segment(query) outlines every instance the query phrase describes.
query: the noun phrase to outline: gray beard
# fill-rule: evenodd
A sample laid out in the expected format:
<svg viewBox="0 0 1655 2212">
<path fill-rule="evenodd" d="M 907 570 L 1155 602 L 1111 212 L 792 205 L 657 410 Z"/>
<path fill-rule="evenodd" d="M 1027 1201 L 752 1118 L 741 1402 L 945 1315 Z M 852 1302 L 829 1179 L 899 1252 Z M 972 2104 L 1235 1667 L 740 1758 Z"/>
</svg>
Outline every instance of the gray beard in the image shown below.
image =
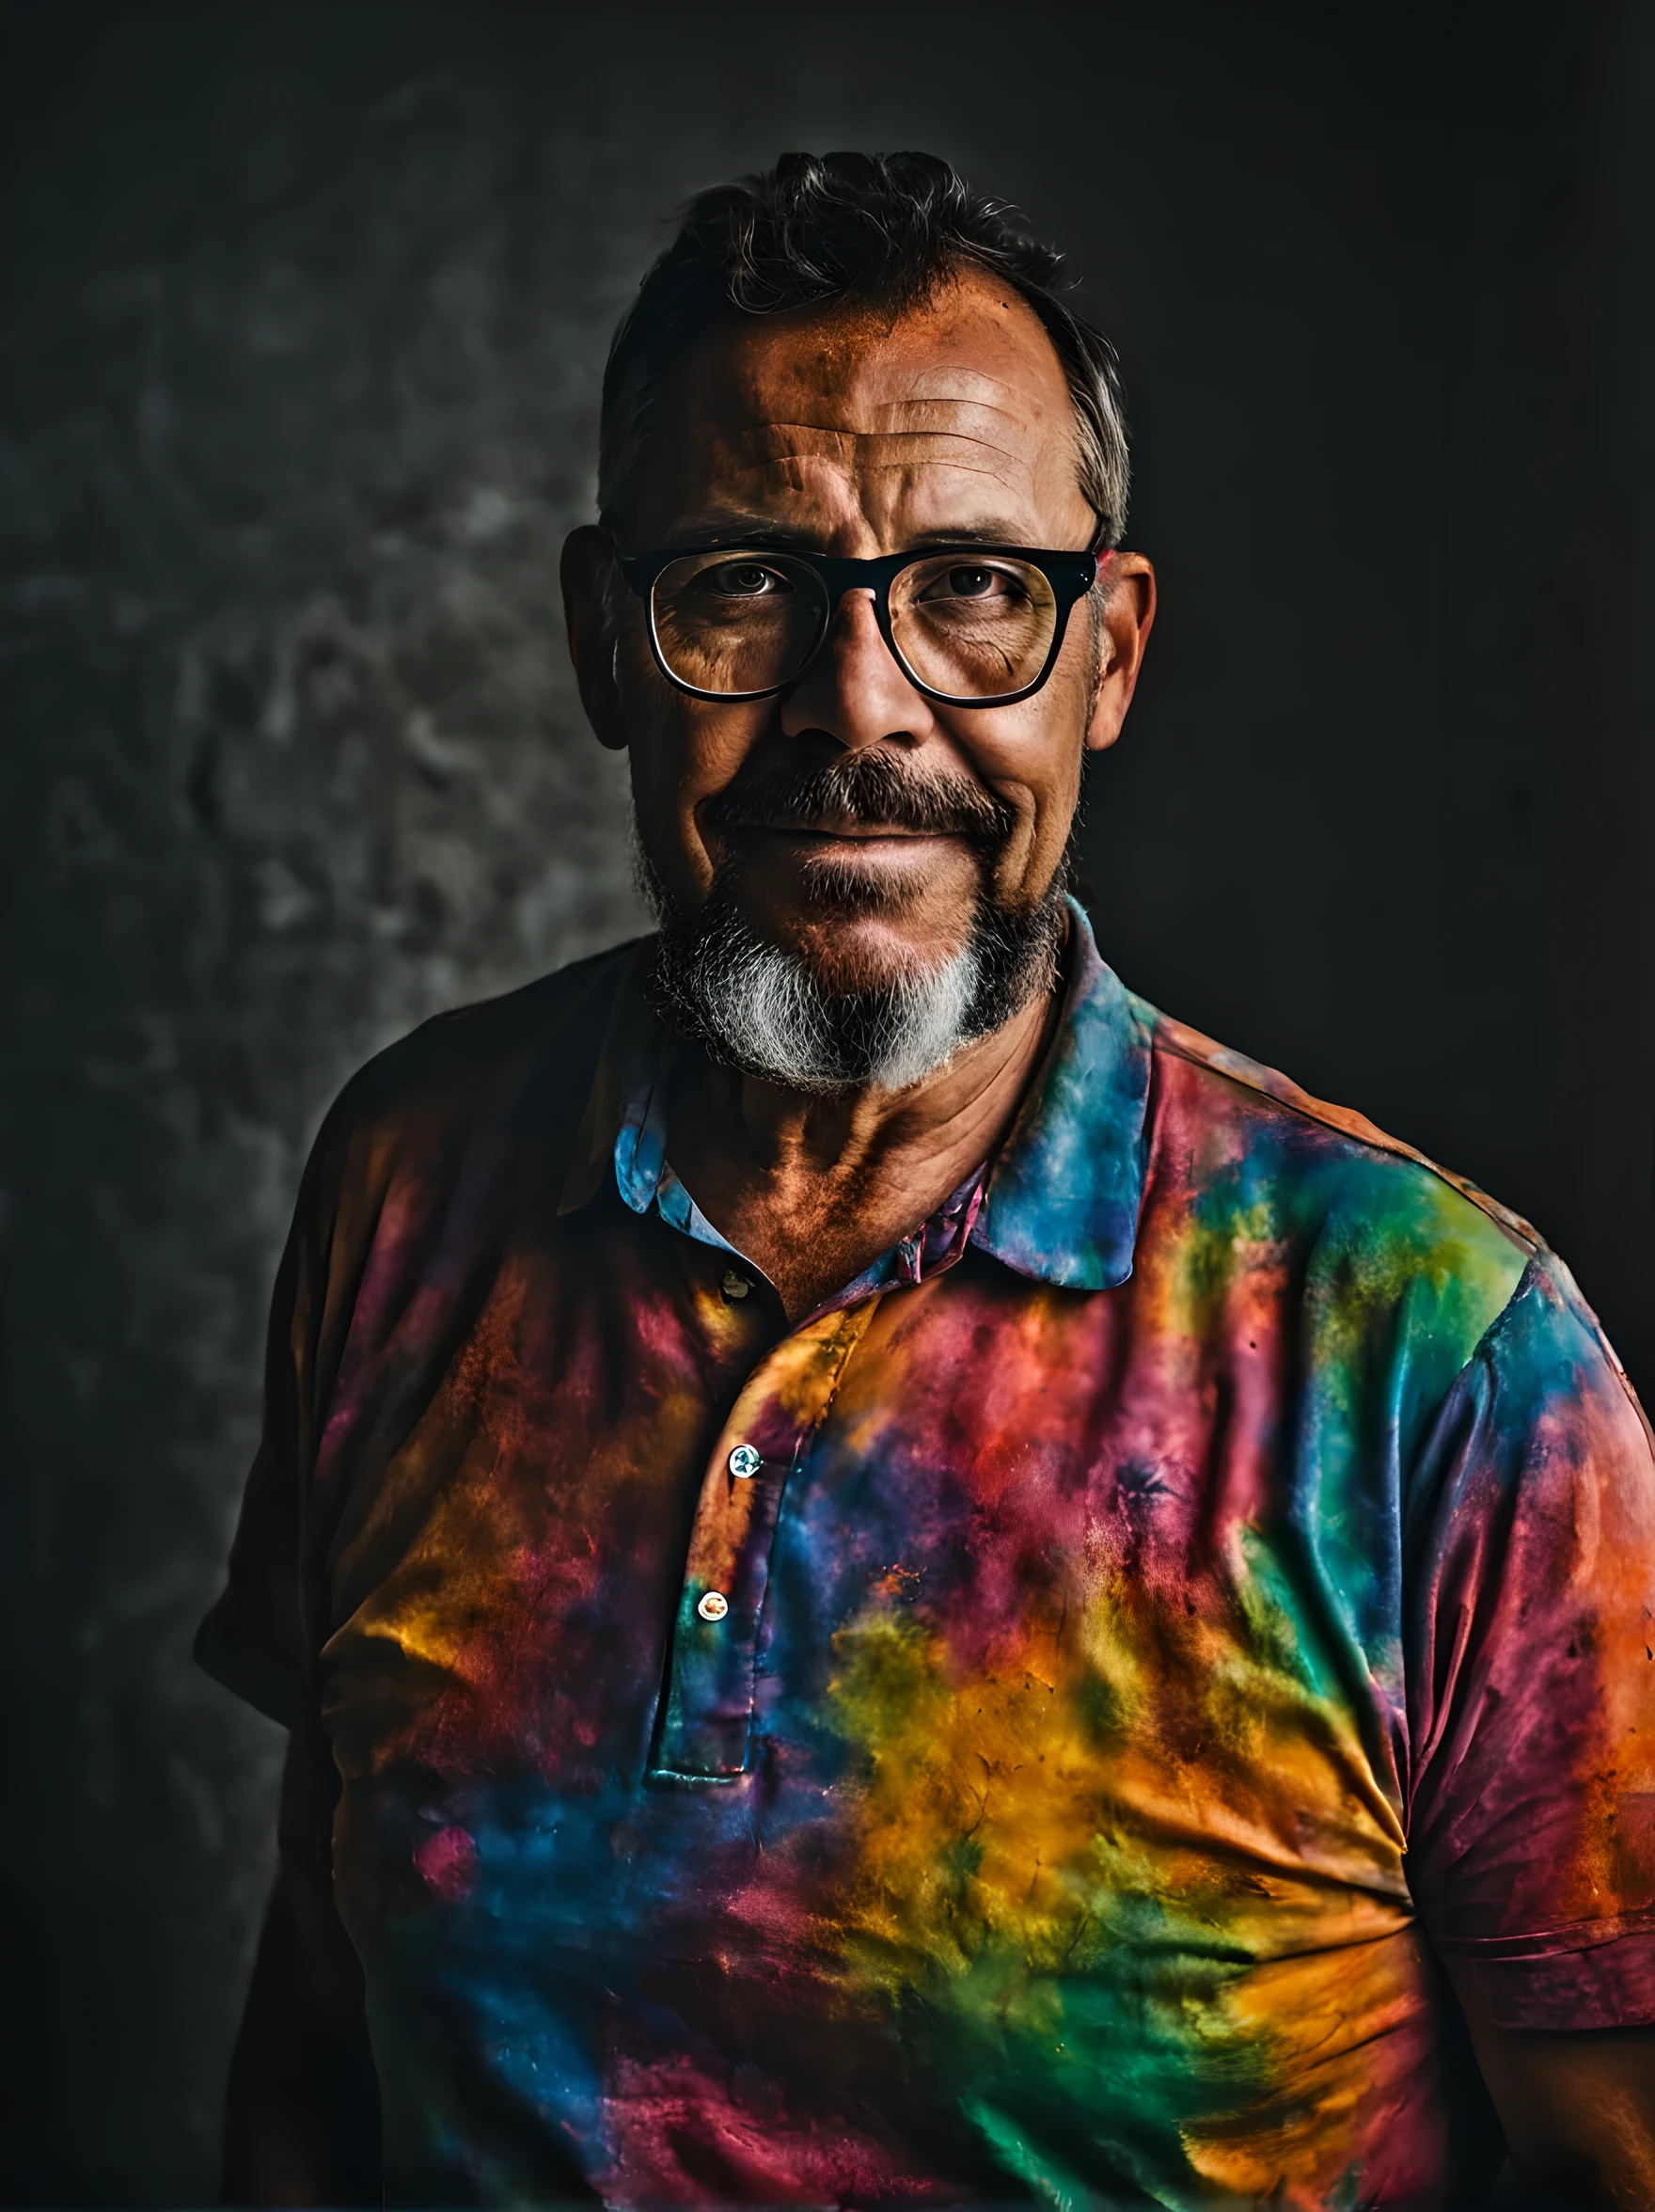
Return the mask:
<svg viewBox="0 0 1655 2212">
<path fill-rule="evenodd" d="M 661 927 L 652 994 L 664 1016 L 717 1062 L 797 1091 L 824 1094 L 871 1087 L 896 1092 L 918 1082 L 946 1064 L 963 1046 L 1000 1028 L 1055 982 L 1065 926 L 1065 869 L 1031 910 L 1017 916 L 980 896 L 965 946 L 938 968 L 915 968 L 869 989 L 848 992 L 828 988 L 801 956 L 764 941 L 743 917 L 722 871 L 698 913 L 678 914 L 634 830 L 634 862 L 638 884 Z"/>
</svg>

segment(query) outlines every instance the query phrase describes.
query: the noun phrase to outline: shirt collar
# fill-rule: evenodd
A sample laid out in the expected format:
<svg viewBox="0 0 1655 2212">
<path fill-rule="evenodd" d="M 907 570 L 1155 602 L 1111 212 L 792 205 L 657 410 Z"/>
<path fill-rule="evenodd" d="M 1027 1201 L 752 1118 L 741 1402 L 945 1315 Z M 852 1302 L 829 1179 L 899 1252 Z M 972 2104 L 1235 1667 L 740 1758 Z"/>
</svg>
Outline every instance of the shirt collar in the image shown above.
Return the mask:
<svg viewBox="0 0 1655 2212">
<path fill-rule="evenodd" d="M 1143 1176 L 1143 1138 L 1154 1014 L 1125 988 L 1100 957 L 1085 911 L 1070 899 L 1065 1000 L 1051 1047 L 995 1164 L 969 1231 L 970 1241 L 1026 1277 L 1091 1291 L 1115 1286 L 1129 1276 Z M 675 1042 L 648 1006 L 643 988 L 652 944 L 645 942 L 623 972 L 560 1201 L 560 1214 L 587 1203 L 611 1173 L 626 1204 L 642 1212 L 654 1201 L 669 1219 L 703 1241 L 729 1248 L 694 1206 L 666 1161 L 663 1099 Z"/>
<path fill-rule="evenodd" d="M 645 986 L 655 945 L 653 939 L 640 940 L 622 963 L 583 1113 L 575 1133 L 558 1208 L 560 1217 L 580 1208 L 594 1197 L 611 1170 L 619 1139 L 624 1131 L 632 1130 L 635 1154 L 670 1039 L 648 1003 Z"/>
<path fill-rule="evenodd" d="M 974 1242 L 1022 1274 L 1067 1288 L 1094 1290 L 1114 1287 L 1130 1275 L 1144 1171 L 1144 1130 L 1154 1012 L 1129 993 L 1100 957 L 1085 910 L 1070 899 L 1066 999 L 1053 1043 L 999 1157 L 972 1235 Z"/>
</svg>

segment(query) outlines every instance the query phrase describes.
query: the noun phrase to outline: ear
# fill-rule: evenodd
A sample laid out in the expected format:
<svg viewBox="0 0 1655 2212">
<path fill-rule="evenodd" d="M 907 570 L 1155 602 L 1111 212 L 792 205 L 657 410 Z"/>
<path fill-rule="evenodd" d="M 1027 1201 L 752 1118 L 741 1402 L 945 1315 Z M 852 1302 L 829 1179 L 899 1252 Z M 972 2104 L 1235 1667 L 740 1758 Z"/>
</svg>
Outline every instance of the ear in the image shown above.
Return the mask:
<svg viewBox="0 0 1655 2212">
<path fill-rule="evenodd" d="M 1102 586 L 1106 592 L 1101 611 L 1100 667 L 1098 684 L 1084 740 L 1087 750 L 1103 750 L 1116 741 L 1131 699 L 1155 616 L 1157 600 L 1155 574 L 1151 562 L 1141 554 L 1118 550 L 1111 555 Z"/>
<path fill-rule="evenodd" d="M 564 545 L 560 563 L 560 579 L 570 651 L 584 711 L 600 743 L 612 750 L 624 750 L 627 743 L 615 673 L 616 626 L 615 608 L 620 579 L 607 534 L 588 524 L 572 530 Z"/>
</svg>

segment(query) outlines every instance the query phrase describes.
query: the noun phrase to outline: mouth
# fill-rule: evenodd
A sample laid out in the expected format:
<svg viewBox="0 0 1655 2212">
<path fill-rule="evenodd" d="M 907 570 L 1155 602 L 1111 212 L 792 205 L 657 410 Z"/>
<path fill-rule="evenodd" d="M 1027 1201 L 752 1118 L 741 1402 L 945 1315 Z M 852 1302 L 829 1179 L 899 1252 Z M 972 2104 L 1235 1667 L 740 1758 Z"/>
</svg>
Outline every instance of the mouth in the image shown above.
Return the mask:
<svg viewBox="0 0 1655 2212">
<path fill-rule="evenodd" d="M 797 820 L 753 826 L 735 834 L 770 834 L 796 842 L 827 842 L 843 844 L 959 842 L 962 832 L 934 829 L 916 829 L 897 824 L 872 822 L 827 823 Z"/>
<path fill-rule="evenodd" d="M 972 842 L 960 831 L 933 829 L 921 830 L 883 823 L 827 824 L 801 821 L 746 826 L 725 831 L 727 842 L 754 855 L 767 851 L 780 857 L 785 853 L 803 862 L 832 860 L 840 868 L 911 862 L 922 857 L 969 849 Z"/>
</svg>

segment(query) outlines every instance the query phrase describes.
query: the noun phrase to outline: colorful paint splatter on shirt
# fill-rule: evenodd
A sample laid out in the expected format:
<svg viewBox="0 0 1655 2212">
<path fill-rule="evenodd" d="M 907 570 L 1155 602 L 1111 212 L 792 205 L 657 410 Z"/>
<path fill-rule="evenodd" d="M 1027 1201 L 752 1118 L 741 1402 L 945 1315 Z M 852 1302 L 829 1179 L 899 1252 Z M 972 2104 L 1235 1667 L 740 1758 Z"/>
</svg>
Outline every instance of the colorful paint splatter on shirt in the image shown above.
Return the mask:
<svg viewBox="0 0 1655 2212">
<path fill-rule="evenodd" d="M 355 1079 L 318 1140 L 277 1292 L 264 1440 L 204 1661 L 328 1753 L 340 1780 L 330 1847 L 336 1900 L 364 1961 L 392 2202 L 989 2203 L 1330 2205 L 1455 2201 L 1499 2154 L 1459 2008 L 1508 2026 L 1584 2027 L 1655 2020 L 1655 1477 L 1647 1427 L 1568 1275 L 1524 1225 L 1363 1123 L 1155 1014 L 1106 970 L 1076 908 L 1059 1036 L 1001 1155 L 919 1232 L 799 1327 L 670 1174 L 644 946 L 429 1025 Z"/>
</svg>

